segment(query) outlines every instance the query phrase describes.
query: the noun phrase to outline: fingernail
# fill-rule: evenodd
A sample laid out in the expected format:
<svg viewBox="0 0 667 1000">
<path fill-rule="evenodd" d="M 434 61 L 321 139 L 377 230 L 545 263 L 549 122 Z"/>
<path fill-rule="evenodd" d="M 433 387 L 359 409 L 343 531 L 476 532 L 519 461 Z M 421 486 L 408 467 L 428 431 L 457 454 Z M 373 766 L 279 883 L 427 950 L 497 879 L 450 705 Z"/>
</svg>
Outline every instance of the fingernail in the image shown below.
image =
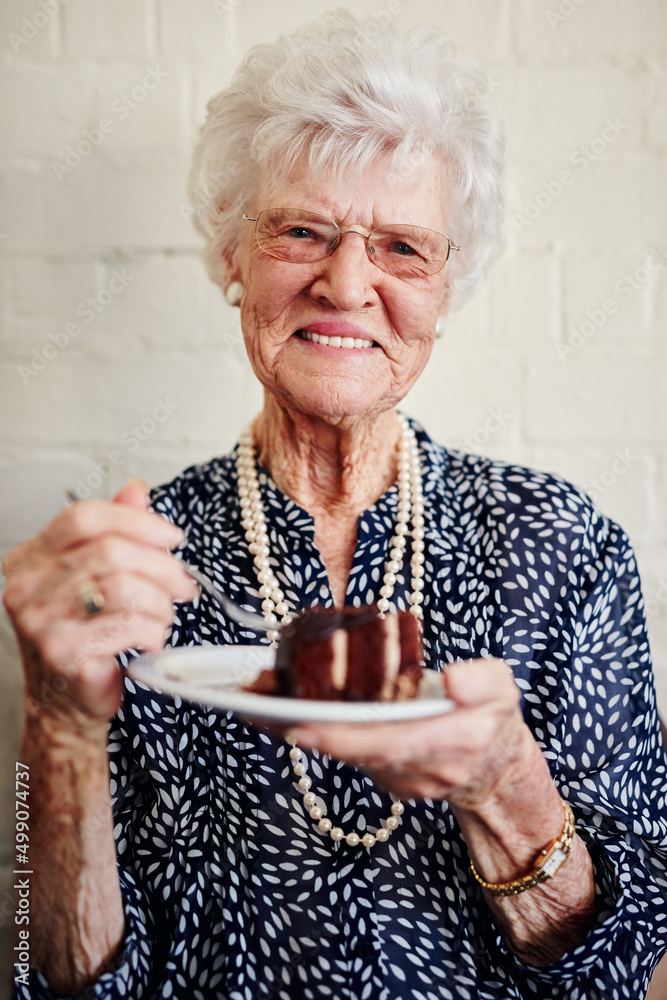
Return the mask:
<svg viewBox="0 0 667 1000">
<path fill-rule="evenodd" d="M 176 525 L 169 521 L 161 515 L 157 515 L 168 540 L 169 547 L 173 549 L 181 545 L 186 537 L 186 533 L 180 526 Z"/>
<path fill-rule="evenodd" d="M 147 492 L 151 489 L 148 483 L 144 478 L 140 477 L 132 477 L 127 481 L 126 485 L 136 485 L 140 487 Z"/>
<path fill-rule="evenodd" d="M 310 730 L 302 728 L 295 728 L 287 731 L 285 735 L 285 740 L 293 745 L 297 744 L 301 747 L 306 748 L 314 746 L 313 734 Z"/>
<path fill-rule="evenodd" d="M 165 526 L 164 530 L 164 534 L 161 534 L 162 544 L 167 551 L 174 552 L 181 547 L 186 537 L 186 533 L 179 527 L 163 520 Z"/>
</svg>

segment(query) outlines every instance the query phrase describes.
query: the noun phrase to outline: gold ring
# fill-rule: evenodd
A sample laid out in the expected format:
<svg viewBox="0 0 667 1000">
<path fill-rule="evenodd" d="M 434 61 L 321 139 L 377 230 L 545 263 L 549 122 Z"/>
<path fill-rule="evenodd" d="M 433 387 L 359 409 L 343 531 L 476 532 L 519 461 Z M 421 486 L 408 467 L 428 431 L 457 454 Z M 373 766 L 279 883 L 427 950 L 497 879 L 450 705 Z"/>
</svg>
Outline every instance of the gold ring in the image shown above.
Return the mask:
<svg viewBox="0 0 667 1000">
<path fill-rule="evenodd" d="M 94 616 L 100 614 L 104 609 L 106 603 L 104 596 L 97 585 L 91 580 L 87 580 L 78 586 L 77 595 L 78 602 L 82 612 L 87 616 Z"/>
</svg>

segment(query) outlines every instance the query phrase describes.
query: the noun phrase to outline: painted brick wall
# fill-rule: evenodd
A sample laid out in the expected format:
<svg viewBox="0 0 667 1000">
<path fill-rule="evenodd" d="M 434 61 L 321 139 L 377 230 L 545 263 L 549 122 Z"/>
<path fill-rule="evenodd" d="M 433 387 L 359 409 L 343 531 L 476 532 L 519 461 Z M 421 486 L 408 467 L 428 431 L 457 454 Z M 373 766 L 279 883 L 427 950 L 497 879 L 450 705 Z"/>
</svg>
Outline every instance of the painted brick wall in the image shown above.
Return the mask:
<svg viewBox="0 0 667 1000">
<path fill-rule="evenodd" d="M 33 533 L 62 506 L 62 490 L 80 483 L 107 498 L 132 474 L 162 482 L 190 463 L 227 450 L 261 401 L 242 349 L 237 316 L 207 279 L 198 258 L 199 242 L 188 222 L 184 188 L 193 136 L 208 97 L 226 83 L 244 50 L 332 6 L 320 0 L 7 0 L 0 6 L 0 164 L 3 198 L 0 214 L 0 489 L 2 550 Z M 660 700 L 667 716 L 667 89 L 667 4 L 662 0 L 355 0 L 353 10 L 403 22 L 410 16 L 444 25 L 485 66 L 508 129 L 506 250 L 482 291 L 450 322 L 419 387 L 406 406 L 442 442 L 559 472 L 592 491 L 602 509 L 622 522 L 636 546 L 647 601 Z M 10 628 L 0 619 L 3 692 L 0 726 L 9 763 L 14 755 L 20 716 L 20 675 Z M 87 132 L 93 145 L 79 163 L 68 152 Z M 11 802 L 11 766 L 0 772 L 2 801 Z M 11 867 L 10 830 L 3 831 L 1 864 Z M 0 897 L 0 923 L 8 924 L 8 896 Z"/>
</svg>

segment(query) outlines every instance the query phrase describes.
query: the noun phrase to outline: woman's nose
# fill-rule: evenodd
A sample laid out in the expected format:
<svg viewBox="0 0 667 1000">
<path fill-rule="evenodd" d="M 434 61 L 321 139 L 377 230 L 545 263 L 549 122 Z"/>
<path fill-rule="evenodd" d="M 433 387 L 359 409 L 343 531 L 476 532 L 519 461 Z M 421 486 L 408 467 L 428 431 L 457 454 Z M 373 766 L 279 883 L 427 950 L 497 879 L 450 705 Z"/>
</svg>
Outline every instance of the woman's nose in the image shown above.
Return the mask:
<svg viewBox="0 0 667 1000">
<path fill-rule="evenodd" d="M 353 230 L 343 232 L 335 250 L 323 260 L 319 274 L 311 286 L 311 294 L 320 301 L 325 300 L 331 305 L 341 310 L 352 311 L 372 305 L 377 301 L 376 283 L 382 279 L 382 271 L 371 262 L 368 256 L 366 236 Z"/>
</svg>

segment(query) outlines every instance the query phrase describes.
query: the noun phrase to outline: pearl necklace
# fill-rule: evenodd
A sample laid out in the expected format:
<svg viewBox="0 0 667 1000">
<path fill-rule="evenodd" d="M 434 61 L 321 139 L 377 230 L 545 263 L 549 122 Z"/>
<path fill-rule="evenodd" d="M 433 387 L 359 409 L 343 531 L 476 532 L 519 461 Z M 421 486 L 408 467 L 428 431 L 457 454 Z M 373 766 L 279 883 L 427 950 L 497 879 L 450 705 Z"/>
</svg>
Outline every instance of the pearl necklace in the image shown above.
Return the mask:
<svg viewBox="0 0 667 1000">
<path fill-rule="evenodd" d="M 402 565 L 408 534 L 412 535 L 411 576 L 411 592 L 407 597 L 411 613 L 418 618 L 422 617 L 424 562 L 424 509 L 419 448 L 414 432 L 403 416 L 399 415 L 402 428 L 399 457 L 398 490 L 398 503 L 395 532 L 390 542 L 390 549 L 377 606 L 382 616 L 388 611 L 399 571 Z M 255 461 L 255 451 L 251 427 L 247 428 L 240 440 L 237 459 L 238 491 L 246 540 L 253 557 L 265 621 L 270 625 L 286 625 L 293 619 L 270 563 L 269 541 Z M 266 640 L 275 648 L 280 634 L 278 628 L 270 628 L 266 634 Z M 412 533 L 408 527 L 412 519 Z"/>
<path fill-rule="evenodd" d="M 390 610 L 393 593 L 402 564 L 409 534 L 412 539 L 411 570 L 411 591 L 407 598 L 412 615 L 422 619 L 424 561 L 424 509 L 419 449 L 416 436 L 405 418 L 399 414 L 401 429 L 398 480 L 398 503 L 395 532 L 390 542 L 390 548 L 377 607 L 382 618 Z M 252 427 L 245 430 L 240 439 L 236 464 L 243 528 L 254 563 L 265 620 L 270 627 L 266 633 L 266 640 L 276 649 L 280 633 L 276 625 L 288 625 L 293 617 L 270 563 L 269 541 L 256 466 Z M 307 773 L 307 763 L 302 750 L 293 743 L 289 753 L 298 788 L 303 794 L 304 806 L 322 833 L 327 833 L 336 843 L 344 839 L 349 846 L 361 845 L 370 848 L 377 842 L 385 842 L 398 824 L 405 807 L 398 799 L 392 803 L 390 816 L 374 835 L 368 832 L 361 836 L 353 831 L 346 835 L 340 827 L 334 827 L 310 789 L 312 782 Z"/>
<path fill-rule="evenodd" d="M 387 842 L 391 833 L 399 826 L 399 817 L 404 813 L 404 804 L 398 800 L 393 802 L 391 808 L 391 815 L 384 821 L 385 825 L 377 829 L 375 834 L 367 832 L 361 836 L 354 830 L 346 835 L 340 827 L 334 827 L 331 819 L 325 816 L 325 810 L 318 805 L 316 795 L 310 791 L 312 781 L 307 775 L 307 764 L 302 750 L 293 743 L 289 756 L 293 764 L 293 770 L 297 778 L 297 787 L 303 794 L 304 805 L 311 818 L 317 822 L 318 829 L 323 833 L 327 833 L 335 843 L 344 840 L 351 848 L 360 844 L 370 849 L 377 842 Z"/>
</svg>

